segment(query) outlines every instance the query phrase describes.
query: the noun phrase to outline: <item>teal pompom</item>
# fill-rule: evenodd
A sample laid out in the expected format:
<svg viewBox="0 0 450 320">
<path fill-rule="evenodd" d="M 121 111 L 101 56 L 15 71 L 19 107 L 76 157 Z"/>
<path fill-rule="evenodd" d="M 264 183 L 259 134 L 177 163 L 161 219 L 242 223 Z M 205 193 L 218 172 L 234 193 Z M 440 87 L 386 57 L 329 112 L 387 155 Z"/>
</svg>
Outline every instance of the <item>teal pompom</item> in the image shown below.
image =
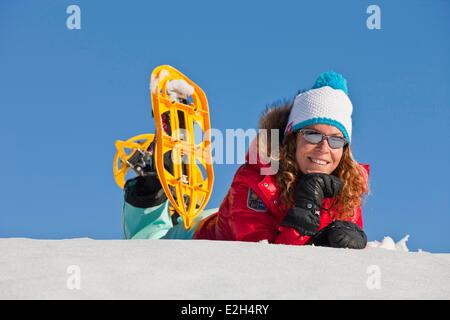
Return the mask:
<svg viewBox="0 0 450 320">
<path fill-rule="evenodd" d="M 328 71 L 321 74 L 320 74 L 315 83 L 312 89 L 315 89 L 320 88 L 325 86 L 329 86 L 335 89 L 339 89 L 343 91 L 348 95 L 348 91 L 347 82 L 345 78 L 340 74 L 332 71 Z"/>
</svg>

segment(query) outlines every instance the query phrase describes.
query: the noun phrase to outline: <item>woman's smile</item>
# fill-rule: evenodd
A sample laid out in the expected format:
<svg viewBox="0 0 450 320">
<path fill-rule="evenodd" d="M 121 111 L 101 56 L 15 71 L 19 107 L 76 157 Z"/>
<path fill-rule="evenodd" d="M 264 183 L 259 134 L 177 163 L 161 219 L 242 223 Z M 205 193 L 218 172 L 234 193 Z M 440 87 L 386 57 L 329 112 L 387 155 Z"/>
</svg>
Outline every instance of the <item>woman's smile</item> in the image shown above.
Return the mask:
<svg viewBox="0 0 450 320">
<path fill-rule="evenodd" d="M 323 160 L 323 159 L 308 157 L 308 158 L 311 162 L 320 166 L 324 166 L 330 163 L 328 162 L 330 161 Z"/>
</svg>

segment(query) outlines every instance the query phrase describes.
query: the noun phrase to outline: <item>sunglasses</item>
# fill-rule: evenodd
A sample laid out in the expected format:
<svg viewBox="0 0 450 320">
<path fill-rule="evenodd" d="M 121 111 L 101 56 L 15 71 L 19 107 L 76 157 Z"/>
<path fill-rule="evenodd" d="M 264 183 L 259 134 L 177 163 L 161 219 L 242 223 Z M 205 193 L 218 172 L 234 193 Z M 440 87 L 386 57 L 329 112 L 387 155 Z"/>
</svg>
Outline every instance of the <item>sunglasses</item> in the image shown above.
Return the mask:
<svg viewBox="0 0 450 320">
<path fill-rule="evenodd" d="M 325 135 L 321 133 L 314 130 L 308 129 L 302 129 L 298 131 L 301 132 L 306 141 L 313 144 L 318 144 L 325 139 L 328 141 L 329 146 L 333 149 L 337 149 L 342 148 L 348 144 L 348 142 L 345 138 L 337 136 L 327 135 Z"/>
</svg>

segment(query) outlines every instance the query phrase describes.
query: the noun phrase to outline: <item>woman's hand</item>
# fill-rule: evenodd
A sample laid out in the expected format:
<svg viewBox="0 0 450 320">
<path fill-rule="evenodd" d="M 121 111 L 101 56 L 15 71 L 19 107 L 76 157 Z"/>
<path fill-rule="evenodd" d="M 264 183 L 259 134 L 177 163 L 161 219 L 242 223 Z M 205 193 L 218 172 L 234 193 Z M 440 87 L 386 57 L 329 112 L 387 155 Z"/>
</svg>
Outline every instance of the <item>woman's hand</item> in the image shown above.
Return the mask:
<svg viewBox="0 0 450 320">
<path fill-rule="evenodd" d="M 315 234 L 320 224 L 320 210 L 322 203 L 323 197 L 334 197 L 340 192 L 342 185 L 340 179 L 334 176 L 322 173 L 303 174 L 297 183 L 295 195 L 295 206 L 291 209 L 283 220 L 282 225 L 289 226 L 294 228 L 303 235 L 311 236 Z"/>
<path fill-rule="evenodd" d="M 297 184 L 295 196 L 295 203 L 297 207 L 302 207 L 305 205 L 312 204 L 319 211 L 322 204 L 323 197 L 330 198 L 334 197 L 339 194 L 341 190 L 342 184 L 339 178 L 335 176 L 322 173 L 312 173 L 308 174 L 305 174 L 301 176 Z"/>
<path fill-rule="evenodd" d="M 316 235 L 311 240 L 310 244 L 313 244 L 317 246 L 323 246 L 339 248 L 364 249 L 367 244 L 367 237 L 363 230 L 357 225 L 351 222 L 347 221 L 341 221 L 337 220 L 332 223 L 323 229 Z"/>
</svg>

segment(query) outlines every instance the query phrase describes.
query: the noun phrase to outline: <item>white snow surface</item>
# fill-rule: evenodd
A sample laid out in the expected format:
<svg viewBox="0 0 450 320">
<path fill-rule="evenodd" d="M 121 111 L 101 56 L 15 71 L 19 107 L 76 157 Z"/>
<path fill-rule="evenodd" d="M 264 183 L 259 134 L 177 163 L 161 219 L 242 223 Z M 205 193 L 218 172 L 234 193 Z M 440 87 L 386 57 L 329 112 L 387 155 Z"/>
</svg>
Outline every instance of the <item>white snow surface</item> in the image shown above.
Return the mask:
<svg viewBox="0 0 450 320">
<path fill-rule="evenodd" d="M 338 249 L 308 246 L 293 246 L 243 242 L 195 240 L 94 240 L 85 238 L 65 240 L 37 240 L 21 238 L 0 238 L 0 299 L 209 299 L 410 299 L 450 299 L 450 254 L 434 254 L 423 252 L 407 252 L 401 249 L 389 250 L 369 246 L 363 250 Z M 73 287 L 75 276 L 77 285 Z"/>
</svg>

